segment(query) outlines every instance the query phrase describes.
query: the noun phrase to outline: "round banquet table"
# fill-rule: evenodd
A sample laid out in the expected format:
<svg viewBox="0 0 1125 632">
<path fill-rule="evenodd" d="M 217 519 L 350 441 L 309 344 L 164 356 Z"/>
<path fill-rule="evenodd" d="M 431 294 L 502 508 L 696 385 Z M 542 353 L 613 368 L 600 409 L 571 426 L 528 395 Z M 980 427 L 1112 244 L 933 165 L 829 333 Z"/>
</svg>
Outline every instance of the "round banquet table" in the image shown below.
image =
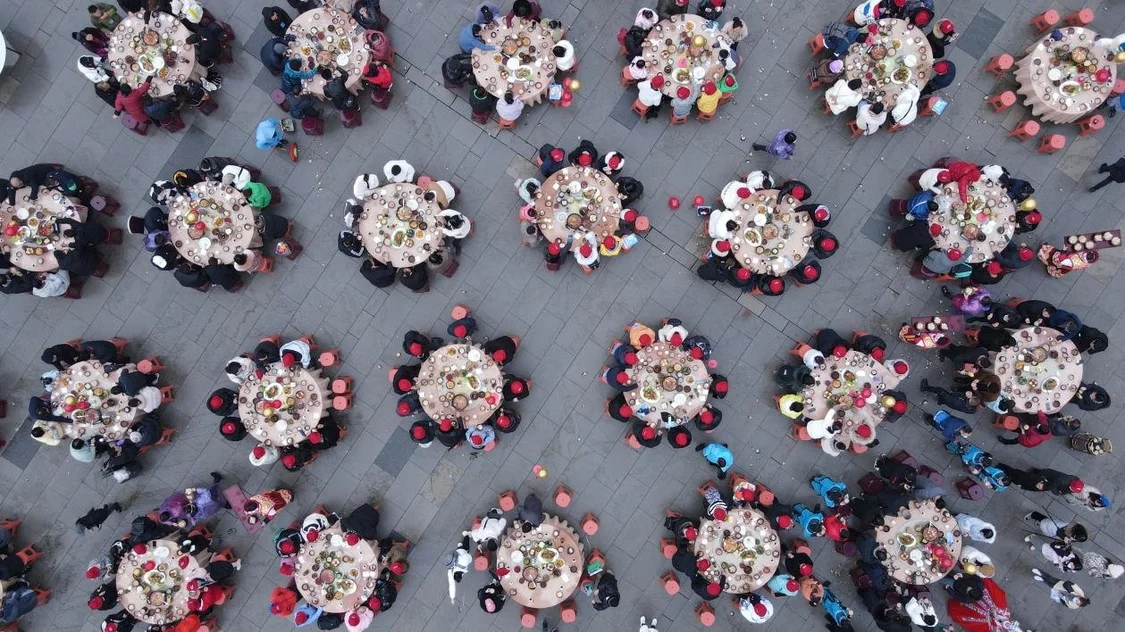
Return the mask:
<svg viewBox="0 0 1125 632">
<path fill-rule="evenodd" d="M 1061 341 L 1062 334 L 1053 328 L 1041 327 L 1026 327 L 1012 333 L 1017 343 L 1016 347 L 1006 347 L 992 357 L 994 373 L 1001 379 L 1001 394 L 1015 401 L 1014 412 L 1035 412 L 1056 413 L 1074 397 L 1081 383 L 1084 371 L 1080 352 L 1072 341 Z"/>
<path fill-rule="evenodd" d="M 319 7 L 300 14 L 294 18 L 286 34 L 296 37 L 289 45 L 289 58 L 301 60 L 302 70 L 329 68 L 333 70 L 341 70 L 347 74 L 345 86 L 354 93 L 358 93 L 361 88 L 363 70 L 370 58 L 370 45 L 366 42 L 364 29 L 346 12 L 335 8 Z M 306 90 L 321 98 L 325 97 L 323 91 L 325 80 L 318 74 L 302 82 Z"/>
<path fill-rule="evenodd" d="M 860 91 L 870 103 L 879 98 L 888 109 L 892 108 L 899 93 L 909 84 L 922 89 L 932 76 L 933 52 L 924 33 L 906 20 L 891 18 L 877 20 L 878 33 L 872 35 L 869 30 L 873 25 L 859 28 L 868 30 L 868 42 L 852 44 L 845 58 L 845 75 L 848 80 L 859 79 L 864 83 Z M 913 55 L 917 62 L 909 70 L 909 77 L 900 82 L 892 77 L 893 72 L 900 68 L 906 68 L 903 61 L 907 55 Z M 879 62 L 872 56 L 872 51 L 878 48 L 887 53 Z"/>
<path fill-rule="evenodd" d="M 184 258 L 198 265 L 206 265 L 212 256 L 222 264 L 233 264 L 235 254 L 263 245 L 254 223 L 258 212 L 251 207 L 243 194 L 232 186 L 214 181 L 205 181 L 193 185 L 188 191 L 188 195 L 176 195 L 169 205 L 168 225 L 173 245 Z M 198 239 L 192 239 L 192 231 L 199 228 L 191 225 L 199 222 L 205 223 L 204 231 Z"/>
<path fill-rule="evenodd" d="M 952 570 L 953 564 L 943 570 L 932 553 L 926 550 L 928 544 L 924 542 L 922 531 L 926 526 L 933 526 L 938 530 L 937 538 L 931 541 L 935 547 L 940 547 L 952 562 L 959 560 L 962 544 L 962 535 L 952 514 L 947 510 L 937 508 L 932 501 L 912 501 L 895 515 L 887 517 L 885 526 L 873 529 L 876 546 L 885 550 L 889 556 L 884 563 L 894 580 L 913 585 L 924 585 L 938 581 Z"/>
<path fill-rule="evenodd" d="M 187 585 L 190 580 L 198 578 L 204 581 L 208 576 L 199 559 L 189 554 L 179 554 L 179 544 L 171 540 L 158 539 L 145 544 L 146 551 L 139 554 L 129 548 L 121 561 L 115 578 L 120 604 L 135 618 L 145 623 L 157 625 L 168 625 L 179 621 L 189 615 L 188 600 L 190 596 Z M 143 567 L 150 562 L 156 565 L 147 572 Z"/>
<path fill-rule="evenodd" d="M 254 372 L 240 386 L 238 398 L 238 413 L 249 434 L 268 446 L 282 446 L 293 445 L 305 440 L 310 433 L 318 427 L 321 418 L 327 414 L 326 400 L 330 397 L 328 389 L 328 380 L 321 376 L 319 369 L 306 369 L 297 364 L 287 369 L 281 362 L 274 362 L 260 380 Z M 271 415 L 264 414 L 267 404 L 280 403 L 281 408 L 270 408 Z"/>
<path fill-rule="evenodd" d="M 344 533 L 338 523 L 321 533 L 315 541 L 302 545 L 295 562 L 294 578 L 298 590 L 308 603 L 330 613 L 343 613 L 351 611 L 364 604 L 371 595 L 380 572 L 378 563 L 379 553 L 379 544 L 360 539 L 354 546 L 347 544 Z"/>
<path fill-rule="evenodd" d="M 510 570 L 500 580 L 509 597 L 522 606 L 539 609 L 556 606 L 569 597 L 576 590 L 584 570 L 584 555 L 579 536 L 565 521 L 550 515 L 545 515 L 543 522 L 529 533 L 514 525 L 507 530 L 497 551 L 496 569 L 505 568 Z M 531 567 L 526 564 L 528 560 L 536 561 Z M 544 559 L 544 555 L 551 556 L 551 560 Z"/>
<path fill-rule="evenodd" d="M 415 383 L 423 409 L 429 417 L 439 420 L 444 418 L 459 419 L 467 425 L 476 425 L 485 422 L 503 402 L 502 388 L 504 380 L 500 366 L 478 345 L 470 343 L 456 343 L 446 345 L 433 352 L 422 364 Z"/>
<path fill-rule="evenodd" d="M 543 235 L 553 243 L 564 244 L 570 239 L 574 248 L 580 244 L 587 232 L 593 232 L 599 243 L 607 236 L 614 235 L 618 228 L 623 209 L 615 183 L 601 171 L 589 167 L 571 166 L 562 169 L 548 177 L 537 194 L 535 204 L 536 222 Z"/>
<path fill-rule="evenodd" d="M 557 67 L 553 49 L 556 44 L 548 31 L 537 22 L 514 17 L 510 28 L 503 18 L 482 27 L 481 38 L 487 44 L 493 46 L 495 50 L 473 49 L 472 54 L 472 65 L 477 84 L 497 98 L 502 98 L 509 89 L 515 97 L 531 105 L 539 103 L 553 80 Z"/>
<path fill-rule="evenodd" d="M 650 73 L 650 77 L 655 75 L 651 69 L 658 69 L 665 81 L 660 92 L 674 98 L 679 87 L 697 85 L 710 81 L 718 83 L 725 74 L 725 67 L 718 55 L 719 48 L 729 48 L 730 43 L 716 26 L 709 28 L 705 18 L 692 14 L 680 14 L 659 22 L 649 33 L 643 44 L 642 56 Z M 699 51 L 699 55 L 692 55 L 690 41 L 696 34 L 706 38 L 706 44 Z"/>
<path fill-rule="evenodd" d="M 753 193 L 750 197 L 742 201 L 735 209 L 738 228 L 732 231 L 730 242 L 732 252 L 740 264 L 755 273 L 780 276 L 789 271 L 804 259 L 811 247 L 811 238 L 814 228 L 812 221 L 807 213 L 794 211 L 800 202 L 794 197 L 787 195 L 777 204 L 778 190 L 768 189 Z"/>
<path fill-rule="evenodd" d="M 941 227 L 941 231 L 934 239 L 936 248 L 947 251 L 955 247 L 964 253 L 963 260 L 968 263 L 979 263 L 992 259 L 1006 247 L 1014 235 L 1016 220 L 1016 207 L 1004 188 L 992 181 L 981 179 L 968 186 L 968 203 L 963 203 L 960 198 L 958 186 L 955 182 L 942 185 L 938 196 L 938 210 L 930 213 L 928 221 Z M 965 232 L 976 233 L 973 237 L 966 236 Z"/>
<path fill-rule="evenodd" d="M 203 69 L 197 66 L 195 47 L 185 42 L 192 33 L 177 18 L 169 14 L 157 12 L 151 18 L 146 30 L 157 32 L 159 39 L 153 46 L 146 45 L 141 38 L 146 29 L 142 13 L 127 14 L 111 35 L 106 61 L 119 81 L 134 88 L 138 87 L 152 74 L 152 81 L 148 93 L 154 97 L 166 97 L 172 95 L 174 86 L 184 84 L 190 79 L 197 79 L 203 76 Z"/>
<path fill-rule="evenodd" d="M 362 241 L 366 250 L 378 261 L 396 268 L 408 268 L 425 261 L 441 247 L 444 223 L 439 216 L 441 209 L 432 193 L 412 183 L 396 183 L 382 186 L 369 198 L 363 200 L 364 211 L 359 216 L 358 225 Z"/>
<path fill-rule="evenodd" d="M 75 438 L 85 438 L 100 436 L 110 441 L 123 437 L 143 413 L 139 408 L 129 407 L 129 396 L 111 394 L 110 389 L 116 387 L 117 379 L 124 368 L 135 372 L 136 366 L 128 363 L 109 373 L 98 360 L 91 359 L 74 364 L 60 372 L 53 384 L 49 396 L 53 412 L 74 419 L 73 423 L 61 424 L 67 436 Z M 88 403 L 88 408 L 67 413 L 63 407 L 70 396 Z"/>
<path fill-rule="evenodd" d="M 802 394 L 805 399 L 805 416 L 811 418 L 823 418 L 831 407 L 851 408 L 853 404 L 852 393 L 862 390 L 865 386 L 871 389 L 873 396 L 865 398 L 865 406 L 875 406 L 879 403 L 873 399 L 886 390 L 895 388 L 899 381 L 898 376 L 872 357 L 854 350 L 849 350 L 844 357 L 826 356 L 825 363 L 810 372 L 816 383 L 803 389 Z"/>
<path fill-rule="evenodd" d="M 77 201 L 51 189 L 41 186 L 37 200 L 30 200 L 30 186 L 16 190 L 16 202 L 15 206 L 7 204 L 7 199 L 0 200 L 0 226 L 5 227 L 14 222 L 21 230 L 15 237 L 2 236 L 3 249 L 10 253 L 10 260 L 15 267 L 32 272 L 44 272 L 58 270 L 58 263 L 53 251 L 69 246 L 73 239 L 60 237 L 56 223 L 57 218 L 67 218 L 82 222 L 87 220 L 87 209 Z M 41 231 L 49 233 L 44 235 Z"/>
<path fill-rule="evenodd" d="M 693 358 L 681 348 L 661 340 L 637 350 L 638 363 L 634 366 L 626 368 L 626 372 L 637 387 L 625 393 L 627 403 L 634 410 L 634 414 L 653 427 L 661 427 L 661 413 L 670 413 L 675 416 L 676 425 L 683 425 L 702 410 L 708 399 L 711 378 L 703 362 Z"/>
<path fill-rule="evenodd" d="M 710 567 L 700 574 L 709 581 L 718 582 L 721 576 L 726 576 L 725 592 L 732 594 L 748 593 L 766 584 L 774 574 L 780 561 L 780 540 L 766 517 L 757 510 L 749 507 L 742 507 L 729 510 L 726 520 L 705 519 L 701 521 L 698 537 L 694 543 L 693 552 L 696 558 L 709 560 Z"/>
<path fill-rule="evenodd" d="M 1022 95 L 1035 116 L 1052 123 L 1068 123 L 1093 113 L 1094 109 L 1108 98 L 1117 75 L 1116 62 L 1112 60 L 1112 52 L 1093 49 L 1093 42 L 1099 38 L 1094 31 L 1081 27 L 1064 27 L 1060 29 L 1064 37 L 1056 42 L 1049 34 L 1028 48 L 1024 57 L 1016 62 L 1015 77 L 1019 85 L 1017 92 Z M 1089 50 L 1089 64 L 1080 71 L 1069 59 L 1069 53 L 1080 46 Z M 1063 94 L 1063 85 L 1068 85 L 1072 81 L 1077 82 L 1081 89 L 1076 95 Z M 1093 75 L 1103 69 L 1109 70 L 1109 82 L 1098 82 Z M 1049 71 L 1057 68 L 1061 73 L 1058 84 L 1048 76 Z M 1068 61 L 1062 62 L 1055 55 L 1068 54 Z"/>
</svg>

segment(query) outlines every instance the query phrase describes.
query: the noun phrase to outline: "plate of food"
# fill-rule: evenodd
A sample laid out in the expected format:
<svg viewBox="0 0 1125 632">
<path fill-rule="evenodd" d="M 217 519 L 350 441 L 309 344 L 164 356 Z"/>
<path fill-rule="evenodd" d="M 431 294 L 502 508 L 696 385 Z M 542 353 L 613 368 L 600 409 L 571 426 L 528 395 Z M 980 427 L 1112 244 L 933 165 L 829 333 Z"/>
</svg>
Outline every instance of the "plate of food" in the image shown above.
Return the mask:
<svg viewBox="0 0 1125 632">
<path fill-rule="evenodd" d="M 910 79 L 911 73 L 909 69 L 905 67 L 901 67 L 894 70 L 891 75 L 891 81 L 896 84 L 904 84 Z"/>
</svg>

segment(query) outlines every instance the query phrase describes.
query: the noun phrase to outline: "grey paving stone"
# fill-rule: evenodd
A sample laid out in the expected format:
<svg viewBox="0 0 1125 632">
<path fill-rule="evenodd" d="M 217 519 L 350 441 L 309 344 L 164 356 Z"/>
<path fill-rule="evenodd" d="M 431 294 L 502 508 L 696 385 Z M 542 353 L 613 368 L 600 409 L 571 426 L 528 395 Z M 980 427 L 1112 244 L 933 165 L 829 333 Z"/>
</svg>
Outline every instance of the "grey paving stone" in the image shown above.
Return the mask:
<svg viewBox="0 0 1125 632">
<path fill-rule="evenodd" d="M 980 58 L 1004 25 L 1004 20 L 986 9 L 981 9 L 975 16 L 956 43 L 956 47 L 967 53 L 975 59 Z"/>
<path fill-rule="evenodd" d="M 417 446 L 411 439 L 407 431 L 402 428 L 398 428 L 391 434 L 383 448 L 374 459 L 374 464 L 393 477 L 397 477 L 408 461 L 411 454 Z"/>
</svg>

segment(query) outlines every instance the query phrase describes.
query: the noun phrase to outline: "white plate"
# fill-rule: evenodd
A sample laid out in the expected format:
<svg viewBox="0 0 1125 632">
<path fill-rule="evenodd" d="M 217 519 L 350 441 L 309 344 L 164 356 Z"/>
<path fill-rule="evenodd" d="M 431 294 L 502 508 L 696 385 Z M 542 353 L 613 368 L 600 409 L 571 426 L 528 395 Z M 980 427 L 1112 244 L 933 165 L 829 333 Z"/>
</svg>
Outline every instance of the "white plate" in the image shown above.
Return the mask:
<svg viewBox="0 0 1125 632">
<path fill-rule="evenodd" d="M 342 67 L 343 66 L 347 66 L 349 62 L 349 58 L 348 54 L 341 54 L 337 56 L 336 61 L 337 65 Z"/>
<path fill-rule="evenodd" d="M 482 356 L 480 350 L 476 348 L 471 348 L 468 352 L 467 356 L 470 360 L 475 362 L 480 360 Z"/>
<path fill-rule="evenodd" d="M 21 208 L 16 211 L 16 216 L 21 220 L 26 220 L 30 215 L 29 211 L 25 208 Z"/>
<path fill-rule="evenodd" d="M 171 552 L 169 548 L 165 546 L 160 546 L 155 548 L 153 552 L 156 557 L 162 558 L 166 558 L 170 556 Z"/>
<path fill-rule="evenodd" d="M 520 65 L 519 60 L 515 58 L 511 58 L 507 61 L 506 65 L 508 69 L 513 71 L 517 69 Z"/>
<path fill-rule="evenodd" d="M 203 237 L 198 240 L 198 242 L 201 248 L 205 250 L 209 248 L 212 244 L 211 239 L 207 237 Z"/>
</svg>

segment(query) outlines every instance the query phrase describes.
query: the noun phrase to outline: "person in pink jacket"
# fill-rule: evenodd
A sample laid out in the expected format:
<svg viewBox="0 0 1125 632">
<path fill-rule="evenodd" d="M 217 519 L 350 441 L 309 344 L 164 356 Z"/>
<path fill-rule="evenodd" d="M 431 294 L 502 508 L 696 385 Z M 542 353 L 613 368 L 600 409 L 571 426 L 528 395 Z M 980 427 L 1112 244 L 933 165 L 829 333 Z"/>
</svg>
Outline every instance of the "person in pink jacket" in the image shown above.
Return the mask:
<svg viewBox="0 0 1125 632">
<path fill-rule="evenodd" d="M 122 112 L 127 113 L 140 123 L 149 123 L 150 117 L 145 113 L 143 99 L 151 84 L 151 77 L 142 84 L 135 88 L 131 88 L 125 83 L 121 83 L 114 105 L 114 119 L 118 118 Z"/>
</svg>

